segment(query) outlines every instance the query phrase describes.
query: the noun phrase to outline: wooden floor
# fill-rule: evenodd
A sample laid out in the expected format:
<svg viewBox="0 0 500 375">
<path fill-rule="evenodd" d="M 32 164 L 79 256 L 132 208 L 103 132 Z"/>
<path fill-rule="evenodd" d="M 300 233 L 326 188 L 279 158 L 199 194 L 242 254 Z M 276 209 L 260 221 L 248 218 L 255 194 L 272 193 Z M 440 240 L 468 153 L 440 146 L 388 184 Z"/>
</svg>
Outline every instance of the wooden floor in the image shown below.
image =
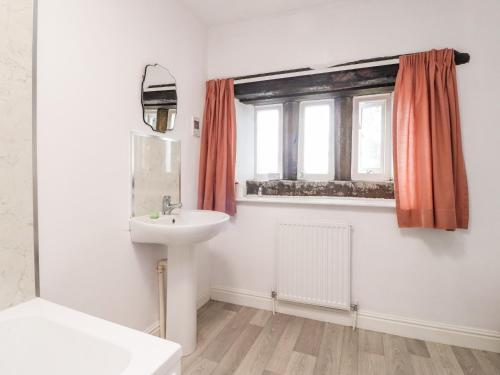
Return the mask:
<svg viewBox="0 0 500 375">
<path fill-rule="evenodd" d="M 191 355 L 183 359 L 183 375 L 258 374 L 269 375 L 292 374 L 301 375 L 314 374 L 369 375 L 375 374 L 388 375 L 425 375 L 429 374 L 442 375 L 500 375 L 500 354 L 456 347 L 363 330 L 352 331 L 352 328 L 281 314 L 272 315 L 271 312 L 213 301 L 209 301 L 198 313 L 198 349 Z"/>
</svg>

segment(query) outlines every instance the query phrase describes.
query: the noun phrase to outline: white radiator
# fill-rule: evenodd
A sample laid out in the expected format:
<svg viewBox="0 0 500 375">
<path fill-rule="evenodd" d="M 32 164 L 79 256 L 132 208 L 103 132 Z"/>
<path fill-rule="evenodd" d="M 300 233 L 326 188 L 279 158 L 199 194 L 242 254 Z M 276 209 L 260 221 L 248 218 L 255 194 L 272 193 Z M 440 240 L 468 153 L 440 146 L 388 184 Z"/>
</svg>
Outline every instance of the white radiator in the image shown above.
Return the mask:
<svg viewBox="0 0 500 375">
<path fill-rule="evenodd" d="M 278 239 L 276 259 L 276 296 L 278 300 L 323 306 L 333 308 L 349 310 L 351 303 L 351 276 L 350 225 L 343 223 L 321 222 L 282 222 L 278 224 Z"/>
</svg>

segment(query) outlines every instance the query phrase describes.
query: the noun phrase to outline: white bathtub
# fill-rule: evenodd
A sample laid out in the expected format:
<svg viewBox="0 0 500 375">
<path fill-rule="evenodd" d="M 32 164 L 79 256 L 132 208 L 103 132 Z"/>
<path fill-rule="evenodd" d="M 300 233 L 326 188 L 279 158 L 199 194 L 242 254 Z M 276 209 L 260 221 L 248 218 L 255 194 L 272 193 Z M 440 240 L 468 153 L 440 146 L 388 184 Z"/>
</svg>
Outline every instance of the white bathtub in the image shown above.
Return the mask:
<svg viewBox="0 0 500 375">
<path fill-rule="evenodd" d="M 57 305 L 38 298 L 0 312 L 0 375 L 7 375 L 70 375 L 180 375 L 181 348 L 178 344 L 164 340 Z"/>
</svg>

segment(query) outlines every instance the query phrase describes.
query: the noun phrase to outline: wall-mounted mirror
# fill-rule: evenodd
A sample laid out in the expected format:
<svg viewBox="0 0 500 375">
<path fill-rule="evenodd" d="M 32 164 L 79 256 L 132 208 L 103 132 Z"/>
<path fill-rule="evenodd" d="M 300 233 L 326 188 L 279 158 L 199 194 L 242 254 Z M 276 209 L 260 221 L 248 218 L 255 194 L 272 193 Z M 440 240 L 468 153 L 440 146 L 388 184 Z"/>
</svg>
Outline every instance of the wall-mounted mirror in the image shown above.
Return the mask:
<svg viewBox="0 0 500 375">
<path fill-rule="evenodd" d="M 153 129 L 153 130 L 164 133 L 169 130 L 173 130 L 175 126 L 175 122 L 177 111 L 177 99 L 176 82 L 169 70 L 158 64 L 150 64 L 145 67 L 142 84 L 142 96 L 141 94 L 143 113 L 143 121 Z"/>
<path fill-rule="evenodd" d="M 156 212 L 161 212 L 162 206 L 162 201 L 164 196 L 170 196 L 172 203 L 180 203 L 180 189 L 181 177 L 180 173 L 181 153 L 180 141 L 176 141 L 163 136 L 134 133 L 131 134 L 131 152 L 132 196 L 132 216 L 138 216 L 147 215 Z"/>
</svg>

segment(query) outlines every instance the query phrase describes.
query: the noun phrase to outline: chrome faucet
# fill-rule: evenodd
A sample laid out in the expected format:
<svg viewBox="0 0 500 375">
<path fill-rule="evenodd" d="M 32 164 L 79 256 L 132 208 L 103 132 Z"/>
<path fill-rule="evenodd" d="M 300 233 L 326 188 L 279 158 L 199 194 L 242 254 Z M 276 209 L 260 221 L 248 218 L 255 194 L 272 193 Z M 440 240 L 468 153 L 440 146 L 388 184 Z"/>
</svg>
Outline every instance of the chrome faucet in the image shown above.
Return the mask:
<svg viewBox="0 0 500 375">
<path fill-rule="evenodd" d="M 169 195 L 165 195 L 167 196 L 163 196 L 162 203 L 162 214 L 165 215 L 171 215 L 173 210 L 182 207 L 182 203 L 180 202 L 176 204 L 172 204 L 171 201 L 171 196 Z"/>
</svg>

